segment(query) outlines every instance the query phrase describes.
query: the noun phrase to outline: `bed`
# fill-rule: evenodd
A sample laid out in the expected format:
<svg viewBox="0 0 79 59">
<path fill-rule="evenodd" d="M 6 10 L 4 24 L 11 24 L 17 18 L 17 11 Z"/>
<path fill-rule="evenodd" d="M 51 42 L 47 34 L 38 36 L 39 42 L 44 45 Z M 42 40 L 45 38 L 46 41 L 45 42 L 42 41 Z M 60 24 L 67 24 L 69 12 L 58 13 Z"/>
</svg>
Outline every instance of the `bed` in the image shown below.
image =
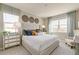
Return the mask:
<svg viewBox="0 0 79 59">
<path fill-rule="evenodd" d="M 55 35 L 46 35 L 32 36 L 25 36 L 25 34 L 22 38 L 22 44 L 26 50 L 27 49 L 32 55 L 48 55 L 49 54 L 56 49 L 59 45 L 58 37 Z"/>
</svg>

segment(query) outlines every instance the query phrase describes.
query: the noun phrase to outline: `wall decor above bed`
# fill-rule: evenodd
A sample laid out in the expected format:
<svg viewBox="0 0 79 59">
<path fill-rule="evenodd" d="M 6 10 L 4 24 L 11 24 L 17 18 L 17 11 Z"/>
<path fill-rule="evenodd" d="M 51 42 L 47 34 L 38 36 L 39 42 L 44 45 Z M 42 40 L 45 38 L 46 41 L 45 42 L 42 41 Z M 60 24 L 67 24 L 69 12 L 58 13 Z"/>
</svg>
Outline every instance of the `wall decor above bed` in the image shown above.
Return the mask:
<svg viewBox="0 0 79 59">
<path fill-rule="evenodd" d="M 29 20 L 32 24 L 34 22 L 34 18 L 32 17 L 30 17 Z"/>
<path fill-rule="evenodd" d="M 35 22 L 36 24 L 39 23 L 39 19 L 37 18 L 35 18 Z"/>
<path fill-rule="evenodd" d="M 22 19 L 25 23 L 26 22 L 28 21 L 28 16 L 24 15 L 23 14 Z"/>
</svg>

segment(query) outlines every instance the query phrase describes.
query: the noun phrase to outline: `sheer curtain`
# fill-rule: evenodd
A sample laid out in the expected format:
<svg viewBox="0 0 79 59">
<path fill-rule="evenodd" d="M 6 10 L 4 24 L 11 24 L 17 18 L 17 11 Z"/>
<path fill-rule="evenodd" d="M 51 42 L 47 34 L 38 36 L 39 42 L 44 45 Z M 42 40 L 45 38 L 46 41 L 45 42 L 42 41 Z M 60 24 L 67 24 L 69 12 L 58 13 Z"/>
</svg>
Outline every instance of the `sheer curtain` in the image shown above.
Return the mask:
<svg viewBox="0 0 79 59">
<path fill-rule="evenodd" d="M 74 11 L 67 13 L 67 15 L 68 23 L 67 21 L 68 25 L 67 23 L 68 30 L 66 31 L 68 32 L 68 36 L 73 37 L 74 35 L 74 31 L 76 28 L 76 11 Z"/>
<path fill-rule="evenodd" d="M 49 18 L 49 27 L 48 25 L 49 29 L 49 33 L 60 32 L 67 32 L 67 14 L 63 14 L 55 16 Z"/>
<path fill-rule="evenodd" d="M 66 28 L 68 36 L 73 37 L 74 36 L 74 32 L 73 32 L 77 28 L 76 23 L 77 21 L 76 21 L 76 11 L 73 11 L 65 14 L 59 15 L 58 16 L 49 17 L 49 32 L 53 32 L 53 27 L 55 27 L 55 28 L 57 30 L 58 28 L 62 28 L 63 25 L 63 28 Z M 59 22 L 58 25 L 55 25 L 58 22 Z M 64 26 L 64 25 L 67 25 L 67 26 Z M 66 18 L 67 20 L 65 20 Z M 58 19 L 59 21 L 57 21 Z M 64 20 L 63 22 L 62 20 Z M 54 24 L 53 26 L 52 24 Z M 58 26 L 58 25 L 60 25 Z M 54 21 L 55 21 L 55 22 Z M 66 22 L 67 22 L 67 23 Z M 55 23 L 55 24 L 54 23 Z M 58 31 L 57 32 L 58 32 Z"/>
<path fill-rule="evenodd" d="M 20 16 L 20 10 L 9 6 L 7 5 L 1 4 L 0 2 L 0 33 L 3 32 L 4 28 L 3 29 L 4 25 L 3 19 L 4 21 L 3 17 L 3 13 L 6 13 L 14 15 Z M 0 35 L 0 49 L 3 49 L 3 36 Z"/>
<path fill-rule="evenodd" d="M 13 32 L 20 32 L 17 30 L 19 30 L 17 26 L 19 25 L 17 25 L 19 22 L 19 16 L 7 13 L 3 13 L 3 17 L 4 21 L 3 19 L 4 25 L 4 31 Z"/>
<path fill-rule="evenodd" d="M 2 4 L 2 8 L 3 16 L 4 30 L 8 31 L 9 32 L 17 32 L 19 30 L 16 31 L 15 27 L 16 28 L 15 26 L 18 26 L 14 23 L 20 23 L 20 10 L 9 6 L 7 5 Z"/>
</svg>

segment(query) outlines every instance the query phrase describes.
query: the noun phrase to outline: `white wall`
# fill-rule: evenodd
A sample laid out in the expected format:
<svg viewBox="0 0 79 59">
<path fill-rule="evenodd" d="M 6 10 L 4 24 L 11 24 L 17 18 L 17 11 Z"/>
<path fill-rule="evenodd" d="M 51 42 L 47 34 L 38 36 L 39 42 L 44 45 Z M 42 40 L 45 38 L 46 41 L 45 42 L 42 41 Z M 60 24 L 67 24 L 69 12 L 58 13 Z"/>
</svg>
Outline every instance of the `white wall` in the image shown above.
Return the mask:
<svg viewBox="0 0 79 59">
<path fill-rule="evenodd" d="M 39 25 L 42 25 L 43 23 L 43 19 L 42 19 L 38 17 L 25 12 L 21 11 L 20 20 L 22 29 L 31 30 L 35 29 L 39 29 Z M 31 17 L 38 18 L 39 19 L 39 23 L 37 25 L 35 22 L 33 23 L 28 22 L 30 21 L 26 22 L 23 22 L 22 19 L 22 15 L 28 15 L 26 16 Z"/>
</svg>

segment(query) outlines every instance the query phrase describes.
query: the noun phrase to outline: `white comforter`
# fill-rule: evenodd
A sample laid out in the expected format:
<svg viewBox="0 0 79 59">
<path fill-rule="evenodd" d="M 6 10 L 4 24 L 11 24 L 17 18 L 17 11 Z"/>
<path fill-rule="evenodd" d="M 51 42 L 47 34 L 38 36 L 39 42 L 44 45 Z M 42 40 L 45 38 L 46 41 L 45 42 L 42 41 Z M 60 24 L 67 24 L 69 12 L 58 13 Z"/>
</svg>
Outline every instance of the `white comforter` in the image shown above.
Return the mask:
<svg viewBox="0 0 79 59">
<path fill-rule="evenodd" d="M 56 42 L 58 42 L 58 40 L 57 36 L 53 35 L 41 35 L 43 36 L 39 35 L 41 36 L 23 36 L 22 38 L 23 42 L 26 42 L 29 46 L 30 47 L 31 47 L 37 51 L 40 51 L 38 52 L 43 51 L 46 49 L 51 45 Z M 27 48 L 26 47 L 26 49 L 27 49 Z"/>
</svg>

